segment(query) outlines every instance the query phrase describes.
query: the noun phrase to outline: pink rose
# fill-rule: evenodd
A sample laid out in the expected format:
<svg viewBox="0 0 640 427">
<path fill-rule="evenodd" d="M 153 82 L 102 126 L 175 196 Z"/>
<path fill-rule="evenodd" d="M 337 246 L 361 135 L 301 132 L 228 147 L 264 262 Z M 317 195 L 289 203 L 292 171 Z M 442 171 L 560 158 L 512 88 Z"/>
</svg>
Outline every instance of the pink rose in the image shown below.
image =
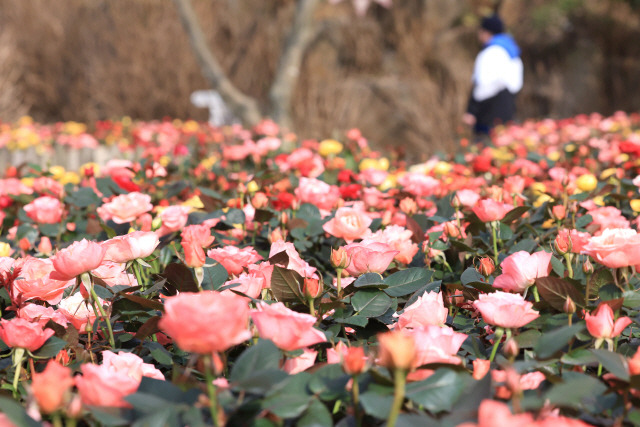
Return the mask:
<svg viewBox="0 0 640 427">
<path fill-rule="evenodd" d="M 481 294 L 478 300 L 474 301 L 473 305 L 481 314 L 484 321 L 491 325 L 506 328 L 519 328 L 529 323 L 539 317 L 539 313 L 532 309 L 533 304 L 527 301 L 519 294 L 514 294 L 499 291 L 489 294 Z"/>
<path fill-rule="evenodd" d="M 151 232 L 138 231 L 122 236 L 118 236 L 103 242 L 101 244 L 106 250 L 104 259 L 118 263 L 122 263 L 141 258 L 145 258 L 153 253 L 159 242 L 158 234 Z"/>
<path fill-rule="evenodd" d="M 477 202 L 474 206 L 472 210 L 482 222 L 489 222 L 502 220 L 506 214 L 508 212 L 513 209 L 513 206 L 496 201 L 492 199 L 484 199 Z"/>
<path fill-rule="evenodd" d="M 587 230 L 593 232 L 595 236 L 602 234 L 607 229 L 626 229 L 630 228 L 630 223 L 622 214 L 620 210 L 612 206 L 606 206 L 589 210 L 588 214 L 592 217 L 592 221 Z"/>
<path fill-rule="evenodd" d="M 247 299 L 232 293 L 221 293 L 213 291 L 205 291 L 198 293 L 182 293 L 176 296 L 168 298 L 165 304 L 165 312 L 158 326 L 165 332 L 172 337 L 178 346 L 185 351 L 201 354 L 207 354 L 224 351 L 251 338 L 251 333 L 248 328 L 249 310 Z"/>
<path fill-rule="evenodd" d="M 228 281 L 224 283 L 224 286 L 237 284 L 239 285 L 224 291 L 222 293 L 232 293 L 232 289 L 234 291 L 241 292 L 254 299 L 259 297 L 264 286 L 265 278 L 260 273 L 250 272 L 249 274 L 245 273 L 241 273 L 239 277 Z"/>
<path fill-rule="evenodd" d="M 86 332 L 86 326 L 95 322 L 97 316 L 90 304 L 86 301 L 80 292 L 76 292 L 76 293 L 61 300 L 61 301 L 58 305 L 58 311 L 63 314 L 69 323 L 70 323 L 81 333 Z M 110 303 L 98 299 L 95 304 L 105 305 Z"/>
<path fill-rule="evenodd" d="M 51 307 L 46 307 L 36 304 L 30 304 L 23 305 L 17 312 L 17 316 L 27 320 L 30 322 L 37 322 L 43 328 L 50 319 L 62 326 L 66 327 L 68 323 L 64 315 L 60 312 L 55 310 Z"/>
<path fill-rule="evenodd" d="M 363 210 L 346 207 L 337 208 L 334 218 L 333 218 L 323 225 L 324 231 L 337 238 L 342 238 L 349 243 L 354 241 L 356 239 L 362 238 L 369 228 L 372 220 Z"/>
<path fill-rule="evenodd" d="M 179 206 L 170 206 L 163 210 L 160 216 L 162 223 L 162 227 L 157 232 L 159 236 L 162 236 L 182 229 L 187 223 L 188 219 L 188 215 L 191 210 L 191 208 L 187 206 Z"/>
<path fill-rule="evenodd" d="M 48 196 L 43 196 L 36 199 L 23 207 L 28 217 L 39 224 L 53 224 L 60 223 L 64 210 L 64 205 L 56 198 Z"/>
<path fill-rule="evenodd" d="M 571 253 L 581 253 L 584 247 L 592 237 L 589 233 L 585 232 L 581 232 L 575 229 L 570 229 L 562 228 L 558 233 L 558 237 L 561 239 L 565 239 L 570 238 L 571 242 Z"/>
<path fill-rule="evenodd" d="M 234 246 L 224 246 L 226 247 L 210 249 L 207 253 L 207 256 L 217 261 L 224 266 L 228 273 L 233 276 L 238 276 L 243 270 L 247 266 L 263 259 L 262 258 L 253 247 L 247 247 L 240 249 Z"/>
<path fill-rule="evenodd" d="M 501 264 L 502 274 L 496 277 L 493 286 L 508 291 L 522 293 L 535 283 L 535 279 L 548 276 L 550 268 L 551 253 L 540 251 L 533 254 L 523 251 L 518 251 L 504 259 Z"/>
<path fill-rule="evenodd" d="M 586 313 L 585 318 L 587 329 L 592 336 L 598 339 L 609 339 L 614 338 L 621 334 L 622 332 L 632 321 L 629 317 L 623 316 L 614 321 L 614 314 L 612 308 L 607 304 L 601 303 L 593 313 Z"/>
<path fill-rule="evenodd" d="M 438 190 L 441 184 L 440 181 L 430 176 L 417 172 L 407 172 L 398 179 L 398 183 L 402 186 L 404 191 L 408 192 L 416 196 L 431 196 Z"/>
<path fill-rule="evenodd" d="M 119 263 L 103 260 L 100 266 L 91 271 L 91 275 L 102 280 L 107 286 L 137 286 L 138 284 L 135 275 L 126 272 L 126 265 L 123 263 Z"/>
<path fill-rule="evenodd" d="M 472 190 L 468 189 L 457 190 L 455 197 L 460 204 L 461 205 L 468 208 L 472 208 L 480 199 L 480 195 L 476 192 Z"/>
<path fill-rule="evenodd" d="M 287 265 L 279 265 L 285 268 L 298 272 L 301 276 L 315 279 L 319 279 L 317 273 L 317 269 L 309 265 L 306 261 L 302 260 L 293 243 L 281 241 L 274 241 L 271 246 L 269 256 L 270 258 L 281 252 L 286 252 L 289 261 L 288 261 Z"/>
<path fill-rule="evenodd" d="M 83 273 L 88 272 L 98 267 L 101 263 L 107 250 L 98 243 L 84 239 L 75 242 L 71 245 L 59 251 L 51 259 L 55 271 L 51 273 L 51 277 L 57 280 L 70 280 Z"/>
<path fill-rule="evenodd" d="M 451 327 L 442 327 L 431 325 L 428 326 L 405 331 L 414 337 L 416 349 L 416 357 L 413 363 L 413 367 L 417 368 L 423 365 L 434 363 L 439 363 L 460 364 L 461 360 L 456 354 L 468 336 L 466 334 L 455 332 Z"/>
<path fill-rule="evenodd" d="M 327 184 L 323 181 L 313 178 L 300 177 L 299 186 L 293 191 L 300 202 L 301 203 L 309 203 L 318 207 L 319 209 L 329 211 L 333 209 L 340 198 L 340 192 L 337 186 Z"/>
<path fill-rule="evenodd" d="M 589 255 L 597 262 L 609 268 L 617 268 L 630 266 L 640 264 L 640 235 L 634 229 L 619 229 L 605 229 L 601 235 L 592 237 L 587 244 L 583 246 L 582 253 Z"/>
<path fill-rule="evenodd" d="M 260 337 L 264 339 L 270 339 L 280 348 L 285 351 L 291 351 L 304 348 L 322 342 L 326 342 L 326 337 L 321 331 L 314 328 L 316 318 L 307 314 L 298 313 L 285 307 L 283 303 L 268 304 L 264 303 L 259 303 L 256 310 L 251 310 L 251 317 L 258 330 Z"/>
<path fill-rule="evenodd" d="M 111 201 L 97 208 L 98 214 L 103 221 L 113 220 L 117 224 L 123 224 L 135 221 L 140 216 L 147 212 L 151 211 L 154 207 L 151 203 L 151 196 L 137 192 L 132 192 L 114 197 Z"/>
<path fill-rule="evenodd" d="M 54 268 L 51 259 L 40 259 L 29 256 L 25 258 L 16 260 L 15 264 L 16 268 L 20 268 L 20 278 L 14 281 L 11 296 L 14 301 L 20 298 L 24 301 L 26 300 L 35 299 L 48 302 L 51 304 L 57 304 L 61 299 L 66 288 L 74 284 L 73 280 L 68 279 L 58 280 L 51 277 L 54 273 Z"/>
<path fill-rule="evenodd" d="M 303 354 L 297 357 L 293 358 L 288 358 L 285 362 L 283 368 L 284 371 L 291 375 L 294 375 L 307 369 L 314 365 L 318 352 L 314 350 L 310 349 L 304 349 Z"/>
<path fill-rule="evenodd" d="M 444 305 L 442 294 L 437 292 L 426 292 L 421 296 L 419 296 L 416 302 L 405 308 L 402 314 L 395 313 L 393 317 L 398 317 L 396 328 L 400 329 L 409 328 L 418 328 L 431 325 L 443 326 L 446 321 L 448 313 L 448 309 Z"/>
<path fill-rule="evenodd" d="M 374 233 L 371 233 L 365 236 L 366 241 L 376 241 L 388 244 L 392 249 L 398 251 L 394 258 L 394 261 L 405 264 L 409 264 L 417 253 L 419 249 L 418 245 L 411 240 L 413 232 L 399 225 L 388 225 L 387 227 Z"/>
<path fill-rule="evenodd" d="M 393 250 L 388 244 L 374 241 L 365 240 L 359 243 L 352 243 L 344 246 L 348 256 L 351 261 L 345 270 L 354 277 L 367 272 L 383 273 L 399 251 Z"/>
</svg>

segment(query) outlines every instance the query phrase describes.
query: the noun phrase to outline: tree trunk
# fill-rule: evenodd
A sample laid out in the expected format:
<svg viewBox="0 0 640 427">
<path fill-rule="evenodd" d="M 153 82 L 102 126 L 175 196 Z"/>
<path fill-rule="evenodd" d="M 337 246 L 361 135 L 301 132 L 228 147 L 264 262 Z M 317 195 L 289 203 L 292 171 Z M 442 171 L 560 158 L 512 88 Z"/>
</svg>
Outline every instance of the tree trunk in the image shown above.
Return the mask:
<svg viewBox="0 0 640 427">
<path fill-rule="evenodd" d="M 313 21 L 313 15 L 321 0 L 298 0 L 293 25 L 287 37 L 283 51 L 269 95 L 271 103 L 271 114 L 273 119 L 283 127 L 291 128 L 291 108 L 293 93 L 299 78 L 300 70 L 306 50 L 317 34 L 318 27 Z"/>
<path fill-rule="evenodd" d="M 204 77 L 208 81 L 212 88 L 218 92 L 229 108 L 245 125 L 251 126 L 259 122 L 262 116 L 256 99 L 246 95 L 239 91 L 228 78 L 219 63 L 214 56 L 208 46 L 192 6 L 190 0 L 173 0 L 176 6 L 183 26 L 189 38 L 189 40 Z"/>
</svg>

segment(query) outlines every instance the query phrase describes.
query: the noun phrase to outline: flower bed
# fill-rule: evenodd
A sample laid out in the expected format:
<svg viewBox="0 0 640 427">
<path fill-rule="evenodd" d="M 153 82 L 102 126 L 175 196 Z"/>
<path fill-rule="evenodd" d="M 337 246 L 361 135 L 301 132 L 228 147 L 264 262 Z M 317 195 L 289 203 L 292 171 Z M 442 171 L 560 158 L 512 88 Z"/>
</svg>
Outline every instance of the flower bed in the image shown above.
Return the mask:
<svg viewBox="0 0 640 427">
<path fill-rule="evenodd" d="M 4 148 L 16 143 L 16 129 L 32 129 L 31 146 L 44 150 L 66 138 L 138 148 L 143 160 L 111 160 L 104 165 L 88 164 L 76 170 L 25 164 L 8 168 L 0 182 L 2 234 L 0 238 L 0 383 L 0 422 L 23 426 L 45 421 L 58 425 L 213 425 L 246 426 L 417 425 L 599 425 L 640 423 L 640 355 L 638 347 L 640 236 L 637 232 L 640 207 L 640 116 L 618 113 L 612 117 L 582 116 L 560 121 L 545 120 L 497 130 L 490 147 L 461 141 L 466 153 L 410 165 L 372 150 L 360 132 L 352 129 L 342 140 L 300 141 L 268 121 L 249 131 L 238 127 L 219 129 L 191 122 L 134 123 L 127 121 L 96 124 L 90 133 L 81 125 L 41 126 L 28 121 L 0 129 Z"/>
</svg>

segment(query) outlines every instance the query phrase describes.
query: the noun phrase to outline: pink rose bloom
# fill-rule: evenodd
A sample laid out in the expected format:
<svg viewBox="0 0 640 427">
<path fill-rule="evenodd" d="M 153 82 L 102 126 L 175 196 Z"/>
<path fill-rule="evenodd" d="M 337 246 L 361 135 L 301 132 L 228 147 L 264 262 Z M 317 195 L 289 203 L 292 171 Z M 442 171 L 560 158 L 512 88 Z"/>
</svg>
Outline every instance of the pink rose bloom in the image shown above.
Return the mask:
<svg viewBox="0 0 640 427">
<path fill-rule="evenodd" d="M 359 243 L 351 243 L 343 247 L 347 253 L 348 257 L 351 261 L 345 270 L 354 277 L 367 272 L 383 273 L 399 252 L 392 249 L 388 244 L 369 240 L 365 240 Z"/>
<path fill-rule="evenodd" d="M 70 280 L 83 273 L 88 272 L 96 268 L 101 264 L 107 249 L 103 247 L 98 243 L 84 239 L 75 242 L 71 245 L 59 251 L 51 259 L 55 271 L 51 273 L 51 277 L 57 280 Z"/>
<path fill-rule="evenodd" d="M 310 349 L 304 349 L 303 354 L 295 358 L 288 358 L 285 362 L 283 368 L 284 371 L 291 375 L 294 375 L 307 369 L 314 365 L 318 352 L 314 350 Z"/>
<path fill-rule="evenodd" d="M 393 316 L 398 318 L 396 325 L 396 329 L 403 329 L 407 328 L 414 329 L 430 325 L 443 326 L 446 321 L 448 313 L 448 309 L 444 305 L 442 294 L 437 292 L 426 292 L 421 296 L 419 296 L 416 302 L 405 308 L 402 314 L 395 313 Z"/>
<path fill-rule="evenodd" d="M 418 245 L 411 240 L 413 232 L 400 225 L 388 225 L 387 227 L 374 233 L 369 232 L 369 234 L 365 235 L 365 239 L 369 241 L 376 241 L 388 244 L 393 249 L 399 252 L 399 253 L 395 255 L 394 260 L 400 263 L 409 264 L 413 259 L 419 249 Z"/>
<path fill-rule="evenodd" d="M 264 286 L 264 276 L 258 273 L 241 273 L 239 277 L 228 281 L 224 283 L 224 286 L 237 284 L 239 285 L 222 292 L 224 293 L 233 293 L 232 290 L 243 293 L 248 296 L 255 299 L 259 297 Z"/>
<path fill-rule="evenodd" d="M 468 208 L 472 208 L 481 198 L 479 194 L 475 191 L 468 189 L 463 189 L 457 191 L 455 196 L 461 205 Z"/>
<path fill-rule="evenodd" d="M 460 364 L 461 360 L 456 354 L 468 336 L 466 334 L 455 332 L 451 327 L 442 327 L 431 325 L 411 330 L 406 330 L 415 338 L 417 356 L 413 366 L 416 368 L 423 365 L 433 363 L 441 363 Z"/>
<path fill-rule="evenodd" d="M 640 264 L 640 235 L 634 229 L 605 229 L 601 235 L 592 237 L 587 244 L 583 246 L 582 253 L 589 255 L 597 262 L 609 268 L 617 268 Z"/>
<path fill-rule="evenodd" d="M 409 172 L 404 174 L 398 179 L 398 183 L 401 185 L 403 190 L 419 197 L 433 195 L 439 188 L 441 184 L 440 181 L 430 176 L 417 172 Z"/>
<path fill-rule="evenodd" d="M 606 206 L 593 209 L 588 211 L 588 214 L 593 218 L 592 222 L 588 227 L 588 231 L 592 231 L 596 236 L 602 234 L 607 229 L 626 229 L 630 228 L 630 223 L 622 214 L 620 210 L 612 206 Z"/>
<path fill-rule="evenodd" d="M 232 293 L 221 293 L 213 291 L 205 291 L 198 293 L 183 293 L 166 299 L 165 311 L 159 323 L 159 328 L 172 337 L 181 350 L 202 354 L 208 354 L 224 351 L 251 338 L 251 333 L 248 328 L 249 310 L 247 299 Z"/>
<path fill-rule="evenodd" d="M 125 267 L 127 266 L 123 263 L 119 263 L 103 260 L 102 264 L 95 269 L 91 271 L 91 275 L 103 281 L 108 286 L 137 286 L 138 283 L 135 275 L 127 273 Z"/>
<path fill-rule="evenodd" d="M 285 351 L 291 351 L 304 348 L 318 343 L 327 341 L 323 332 L 313 327 L 316 321 L 315 317 L 310 315 L 296 312 L 285 307 L 283 303 L 268 304 L 264 303 L 260 303 L 255 310 L 251 310 L 251 317 L 258 330 L 259 336 L 264 339 L 270 339 L 281 349 Z"/>
<path fill-rule="evenodd" d="M 525 180 L 522 176 L 516 175 L 505 178 L 504 183 L 504 190 L 510 195 L 515 194 L 519 195 L 524 191 L 525 185 Z"/>
<path fill-rule="evenodd" d="M 101 244 L 106 250 L 104 259 L 110 261 L 121 263 L 127 262 L 139 258 L 145 258 L 153 253 L 155 249 L 159 244 L 159 239 L 157 234 L 152 232 L 137 231 L 123 236 L 118 236 L 103 242 Z"/>
<path fill-rule="evenodd" d="M 274 241 L 271 246 L 269 255 L 269 259 L 280 252 L 286 252 L 289 259 L 288 265 L 279 265 L 285 268 L 296 271 L 303 277 L 319 279 L 316 268 L 309 265 L 306 261 L 302 260 L 293 243 L 281 241 Z"/>
<path fill-rule="evenodd" d="M 246 267 L 249 273 L 258 277 L 262 277 L 264 279 L 263 284 L 263 288 L 270 288 L 271 277 L 273 270 L 273 266 L 268 263 L 270 262 L 263 262 L 259 264 L 252 264 Z"/>
<path fill-rule="evenodd" d="M 111 201 L 97 208 L 98 214 L 103 221 L 113 220 L 117 224 L 123 224 L 135 221 L 140 216 L 147 212 L 151 211 L 154 207 L 151 203 L 151 196 L 137 192 L 132 192 L 114 197 Z"/>
<path fill-rule="evenodd" d="M 508 405 L 502 402 L 486 399 L 480 404 L 478 415 L 478 423 L 469 422 L 458 425 L 458 427 L 495 427 L 499 426 L 520 427 L 530 427 L 536 425 L 532 414 L 528 413 L 524 413 L 513 415 Z"/>
<path fill-rule="evenodd" d="M 107 350 L 102 352 L 103 361 L 102 364 L 117 371 L 125 372 L 131 377 L 140 381 L 144 376 L 160 380 L 165 380 L 164 375 L 153 364 L 145 363 L 142 358 L 132 353 L 121 351 L 116 354 Z"/>
<path fill-rule="evenodd" d="M 211 227 L 201 224 L 196 225 L 190 225 L 183 228 L 181 234 L 182 241 L 187 241 L 192 242 L 198 246 L 202 248 L 206 248 L 213 244 L 215 237 L 211 233 Z"/>
<path fill-rule="evenodd" d="M 384 201 L 387 195 L 376 188 L 372 187 L 366 187 L 362 189 L 363 196 L 362 194 L 362 199 L 368 208 L 378 208 Z"/>
<path fill-rule="evenodd" d="M 300 203 L 309 203 L 315 205 L 321 210 L 329 211 L 333 209 L 340 198 L 340 192 L 337 186 L 328 184 L 315 178 L 311 178 L 301 177 L 298 186 L 294 191 L 294 192 Z"/>
<path fill-rule="evenodd" d="M 280 139 L 276 137 L 265 137 L 260 139 L 256 143 L 256 152 L 258 156 L 262 157 L 268 154 L 269 152 L 278 150 L 282 143 Z"/>
<path fill-rule="evenodd" d="M 609 340 L 616 337 L 622 333 L 622 331 L 633 321 L 628 317 L 619 317 L 614 323 L 614 314 L 612 308 L 607 304 L 601 303 L 593 313 L 586 313 L 585 318 L 587 329 L 591 335 L 599 340 Z"/>
<path fill-rule="evenodd" d="M 380 170 L 372 168 L 368 168 L 360 172 L 359 179 L 364 181 L 368 184 L 374 186 L 379 186 L 384 182 L 388 175 L 387 171 Z"/>
<path fill-rule="evenodd" d="M 501 264 L 502 274 L 496 277 L 493 286 L 508 291 L 522 293 L 535 283 L 536 278 L 547 277 L 551 266 L 550 262 L 552 254 L 542 251 L 537 252 L 533 254 L 523 251 L 518 251 L 504 259 Z"/>
<path fill-rule="evenodd" d="M 48 196 L 43 196 L 36 199 L 23 207 L 28 217 L 38 224 L 55 224 L 60 222 L 64 211 L 64 205 L 56 198 Z"/>
<path fill-rule="evenodd" d="M 29 256 L 25 258 L 16 260 L 15 267 L 21 269 L 19 279 L 15 280 L 13 284 L 11 298 L 15 301 L 19 297 L 23 300 L 35 299 L 48 302 L 51 304 L 57 304 L 61 299 L 66 288 L 74 284 L 73 280 L 58 280 L 50 278 L 53 272 L 53 262 L 49 259 L 40 259 Z"/>
<path fill-rule="evenodd" d="M 520 390 L 536 390 L 540 385 L 546 378 L 543 373 L 536 371 L 522 375 L 519 375 L 513 371 L 510 372 L 502 370 L 492 370 L 491 373 L 492 380 L 496 383 L 504 383 L 509 381 L 509 374 L 515 374 Z"/>
<path fill-rule="evenodd" d="M 58 311 L 63 314 L 69 323 L 70 323 L 81 333 L 86 332 L 86 327 L 88 323 L 94 324 L 97 316 L 93 309 L 85 300 L 80 292 L 76 292 L 76 293 L 66 298 L 62 299 L 58 306 Z M 96 303 L 103 305 L 110 304 L 99 299 Z"/>
<path fill-rule="evenodd" d="M 173 205 L 168 207 L 161 212 L 160 217 L 162 221 L 162 227 L 156 233 L 161 236 L 180 230 L 187 224 L 188 219 L 188 215 L 192 208 L 185 206 Z"/>
<path fill-rule="evenodd" d="M 59 182 L 54 179 L 50 177 L 38 177 L 33 182 L 33 187 L 35 191 L 41 194 L 49 194 L 59 199 L 64 195 L 64 187 Z"/>
<path fill-rule="evenodd" d="M 55 332 L 51 329 L 43 329 L 39 323 L 34 323 L 22 318 L 17 317 L 10 320 L 0 319 L 0 338 L 9 348 L 22 348 L 32 352 L 38 350 Z"/>
<path fill-rule="evenodd" d="M 262 258 L 253 247 L 247 247 L 240 249 L 234 246 L 224 246 L 226 247 L 210 249 L 207 253 L 207 256 L 217 261 L 224 266 L 228 273 L 233 276 L 238 276 L 243 270 L 247 266 L 263 259 Z"/>
<path fill-rule="evenodd" d="M 571 248 L 571 253 L 581 253 L 585 245 L 588 243 L 592 236 L 586 232 L 581 232 L 575 229 L 570 229 L 562 228 L 558 233 L 559 239 L 565 239 L 570 238 L 572 247 Z"/>
<path fill-rule="evenodd" d="M 509 211 L 513 209 L 511 205 L 496 201 L 492 199 L 481 199 L 472 208 L 473 211 L 482 222 L 489 222 L 502 220 Z"/>
<path fill-rule="evenodd" d="M 481 314 L 484 321 L 488 324 L 504 328 L 519 328 L 529 323 L 539 317 L 539 313 L 532 309 L 533 304 L 527 301 L 519 294 L 514 294 L 499 291 L 489 294 L 481 294 L 478 300 L 474 301 L 473 305 Z"/>
<path fill-rule="evenodd" d="M 33 189 L 23 184 L 21 180 L 16 178 L 8 178 L 4 179 L 0 179 L 0 195 L 12 195 L 16 196 L 22 194 L 29 195 L 33 193 Z"/>
<path fill-rule="evenodd" d="M 344 342 L 340 341 L 335 345 L 335 348 L 330 348 L 326 350 L 327 364 L 333 364 L 342 363 L 343 357 L 348 353 L 348 348 Z"/>
<path fill-rule="evenodd" d="M 338 208 L 333 218 L 323 225 L 324 231 L 337 238 L 342 238 L 348 243 L 352 242 L 363 237 L 369 228 L 372 220 L 363 210 L 349 207 Z"/>
<path fill-rule="evenodd" d="M 17 310 L 17 316 L 27 320 L 30 322 L 36 322 L 43 328 L 49 320 L 52 320 L 65 328 L 68 323 L 65 316 L 51 307 L 46 307 L 36 304 L 31 304 L 31 303 L 23 306 Z"/>
<path fill-rule="evenodd" d="M 280 169 L 284 172 L 294 169 L 299 170 L 302 176 L 315 178 L 321 175 L 325 171 L 322 157 L 305 147 L 295 149 L 286 159 L 284 163 L 276 161 Z"/>
</svg>

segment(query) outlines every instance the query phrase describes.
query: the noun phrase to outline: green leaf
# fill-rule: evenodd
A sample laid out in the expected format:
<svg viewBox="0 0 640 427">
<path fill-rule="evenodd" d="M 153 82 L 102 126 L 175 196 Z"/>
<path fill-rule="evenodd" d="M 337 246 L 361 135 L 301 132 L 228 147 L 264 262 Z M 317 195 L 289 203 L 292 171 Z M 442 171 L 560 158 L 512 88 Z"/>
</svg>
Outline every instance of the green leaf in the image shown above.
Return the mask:
<svg viewBox="0 0 640 427">
<path fill-rule="evenodd" d="M 484 278 L 475 268 L 471 267 L 468 267 L 462 274 L 460 278 L 462 284 L 465 285 L 469 284 L 471 282 L 484 282 Z"/>
<path fill-rule="evenodd" d="M 412 294 L 405 304 L 405 307 L 410 305 L 417 301 L 417 298 L 423 296 L 425 292 L 430 292 L 434 291 L 436 292 L 440 292 L 442 283 L 439 279 L 438 281 L 428 283 L 418 290 Z"/>
<path fill-rule="evenodd" d="M 535 240 L 528 238 L 519 241 L 509 249 L 509 254 L 511 254 L 520 251 L 524 251 L 530 253 L 539 245 Z"/>
<path fill-rule="evenodd" d="M 42 425 L 42 424 L 28 416 L 24 408 L 14 400 L 2 397 L 0 397 L 0 412 L 5 414 L 14 425 L 18 427 L 37 427 Z"/>
<path fill-rule="evenodd" d="M 41 233 L 42 234 L 49 237 L 56 237 L 58 234 L 60 230 L 60 225 L 58 224 L 40 224 L 39 223 L 38 228 Z"/>
<path fill-rule="evenodd" d="M 624 381 L 629 381 L 630 378 L 628 362 L 626 358 L 619 354 L 602 349 L 592 349 L 591 352 L 598 360 L 602 365 L 607 370 L 618 378 Z"/>
<path fill-rule="evenodd" d="M 566 270 L 564 265 L 561 260 L 554 256 L 552 256 L 550 260 L 551 265 L 553 270 L 558 276 L 563 277 L 564 277 L 565 270 Z"/>
<path fill-rule="evenodd" d="M 385 283 L 383 278 L 380 274 L 376 273 L 364 273 L 357 278 L 353 284 L 354 288 L 376 288 L 380 289 L 389 287 L 387 286 L 389 285 Z"/>
<path fill-rule="evenodd" d="M 89 407 L 87 408 L 92 417 L 102 425 L 107 427 L 117 426 L 130 425 L 131 421 L 118 415 L 117 413 L 111 413 L 96 407 Z"/>
<path fill-rule="evenodd" d="M 278 384 L 290 376 L 285 372 L 278 369 L 267 369 L 263 370 L 258 370 L 253 372 L 252 375 L 246 378 L 232 384 L 233 390 L 241 390 L 248 393 L 264 395 L 273 389 L 274 385 Z"/>
<path fill-rule="evenodd" d="M 131 294 L 123 293 L 119 294 L 124 298 L 137 304 L 144 308 L 161 311 L 164 311 L 164 304 L 156 300 L 148 299 L 137 295 Z"/>
<path fill-rule="evenodd" d="M 359 315 L 367 317 L 375 317 L 380 316 L 388 310 L 393 300 L 383 292 L 376 290 L 362 290 L 364 291 L 359 291 L 351 297 L 351 304 L 356 311 L 356 315 Z"/>
<path fill-rule="evenodd" d="M 52 336 L 47 340 L 43 346 L 33 353 L 36 357 L 45 358 L 51 358 L 56 356 L 62 349 L 66 347 L 67 343 L 66 341 L 56 337 Z"/>
<path fill-rule="evenodd" d="M 349 375 L 345 374 L 340 364 L 330 364 L 323 366 L 313 373 L 313 376 L 309 383 L 309 389 L 317 396 L 324 400 L 334 400 L 339 398 L 346 393 L 345 387 L 351 377 Z"/>
<path fill-rule="evenodd" d="M 230 382 L 234 383 L 251 377 L 257 371 L 273 369 L 278 370 L 281 356 L 281 351 L 276 347 L 272 341 L 260 339 L 257 344 L 252 346 L 247 349 L 238 357 L 233 366 L 229 378 Z"/>
<path fill-rule="evenodd" d="M 504 218 L 500 221 L 504 224 L 509 224 L 519 218 L 531 209 L 531 208 L 532 207 L 524 205 L 526 206 L 520 206 L 516 207 L 505 214 Z"/>
<path fill-rule="evenodd" d="M 564 354 L 561 358 L 561 362 L 570 365 L 588 365 L 592 364 L 597 363 L 597 359 L 594 354 L 587 349 L 575 349 L 568 353 Z"/>
<path fill-rule="evenodd" d="M 544 277 L 536 279 L 535 283 L 540 296 L 541 297 L 554 308 L 560 311 L 564 311 L 563 306 L 569 296 L 578 307 L 584 307 L 585 303 L 583 293 L 579 291 L 570 283 L 562 279 L 554 277 Z"/>
<path fill-rule="evenodd" d="M 571 339 L 578 333 L 583 331 L 585 328 L 585 324 L 581 322 L 581 323 L 570 326 L 565 326 L 554 330 L 550 332 L 544 332 L 533 349 L 539 359 L 544 359 L 552 357 L 554 354 L 568 344 Z"/>
<path fill-rule="evenodd" d="M 314 219 L 321 219 L 320 211 L 315 205 L 308 203 L 303 203 L 298 210 L 296 217 L 303 219 L 308 222 Z"/>
<path fill-rule="evenodd" d="M 623 293 L 624 302 L 624 306 L 630 308 L 635 309 L 639 307 L 640 307 L 640 293 L 636 291 L 627 291 Z"/>
<path fill-rule="evenodd" d="M 397 420 L 396 427 L 439 427 L 443 425 L 440 421 L 426 415 L 414 414 L 400 414 Z"/>
<path fill-rule="evenodd" d="M 169 381 L 165 381 L 143 376 L 137 391 L 135 392 L 159 397 L 173 404 L 181 404 L 192 405 L 197 401 L 201 393 L 200 389 L 192 388 L 184 391 Z"/>
<path fill-rule="evenodd" d="M 271 278 L 271 290 L 277 301 L 284 302 L 293 302 L 304 301 L 301 291 L 303 280 L 303 278 L 295 271 L 280 267 L 276 265 L 273 270 Z"/>
<path fill-rule="evenodd" d="M 588 375 L 578 373 L 568 372 L 563 376 L 564 382 L 553 386 L 545 395 L 545 400 L 552 402 L 555 406 L 578 407 L 584 405 L 587 399 L 595 403 L 595 400 L 607 390 L 607 386 L 598 379 Z"/>
<path fill-rule="evenodd" d="M 308 383 L 312 375 L 306 372 L 302 372 L 287 378 L 274 386 L 262 402 L 262 408 L 269 411 L 282 418 L 292 418 L 300 416 L 307 408 L 310 404 L 313 398 L 307 388 Z"/>
<path fill-rule="evenodd" d="M 533 348 L 536 344 L 540 338 L 542 334 L 538 330 L 534 329 L 530 329 L 514 337 L 515 340 L 521 348 Z"/>
<path fill-rule="evenodd" d="M 203 277 L 202 288 L 206 290 L 219 290 L 224 284 L 228 279 L 228 273 L 223 265 L 210 258 L 207 258 L 206 265 L 212 265 L 203 267 L 204 276 Z"/>
<path fill-rule="evenodd" d="M 334 425 L 332 416 L 331 414 L 324 404 L 317 399 L 313 399 L 311 403 L 300 419 L 295 423 L 299 427 L 331 427 Z"/>
<path fill-rule="evenodd" d="M 94 191 L 91 187 L 81 187 L 74 192 L 70 194 L 65 198 L 65 202 L 76 206 L 80 208 L 84 208 L 93 205 L 100 205 L 101 201 Z"/>
<path fill-rule="evenodd" d="M 454 371 L 446 368 L 441 368 L 425 380 L 408 384 L 406 388 L 406 394 L 408 398 L 421 405 L 430 412 L 435 413 L 443 411 L 450 411 L 458 398 L 461 394 L 464 388 L 464 383 Z"/>
<path fill-rule="evenodd" d="M 378 387 L 373 390 L 369 390 L 361 395 L 361 403 L 363 408 L 367 414 L 380 419 L 386 419 L 389 415 L 393 401 L 393 388 L 389 387 Z"/>
<path fill-rule="evenodd" d="M 588 225 L 593 221 L 593 219 L 590 214 L 586 214 L 576 219 L 575 224 L 576 229 L 582 229 Z"/>
<path fill-rule="evenodd" d="M 151 349 L 150 353 L 154 360 L 161 364 L 171 366 L 173 362 L 172 356 L 170 352 L 166 350 L 162 347 Z"/>
<path fill-rule="evenodd" d="M 384 290 L 389 296 L 396 297 L 407 295 L 416 291 L 425 285 L 433 275 L 433 271 L 420 267 L 417 267 L 399 271 L 389 276 L 385 280 L 385 282 L 389 287 Z"/>
</svg>

